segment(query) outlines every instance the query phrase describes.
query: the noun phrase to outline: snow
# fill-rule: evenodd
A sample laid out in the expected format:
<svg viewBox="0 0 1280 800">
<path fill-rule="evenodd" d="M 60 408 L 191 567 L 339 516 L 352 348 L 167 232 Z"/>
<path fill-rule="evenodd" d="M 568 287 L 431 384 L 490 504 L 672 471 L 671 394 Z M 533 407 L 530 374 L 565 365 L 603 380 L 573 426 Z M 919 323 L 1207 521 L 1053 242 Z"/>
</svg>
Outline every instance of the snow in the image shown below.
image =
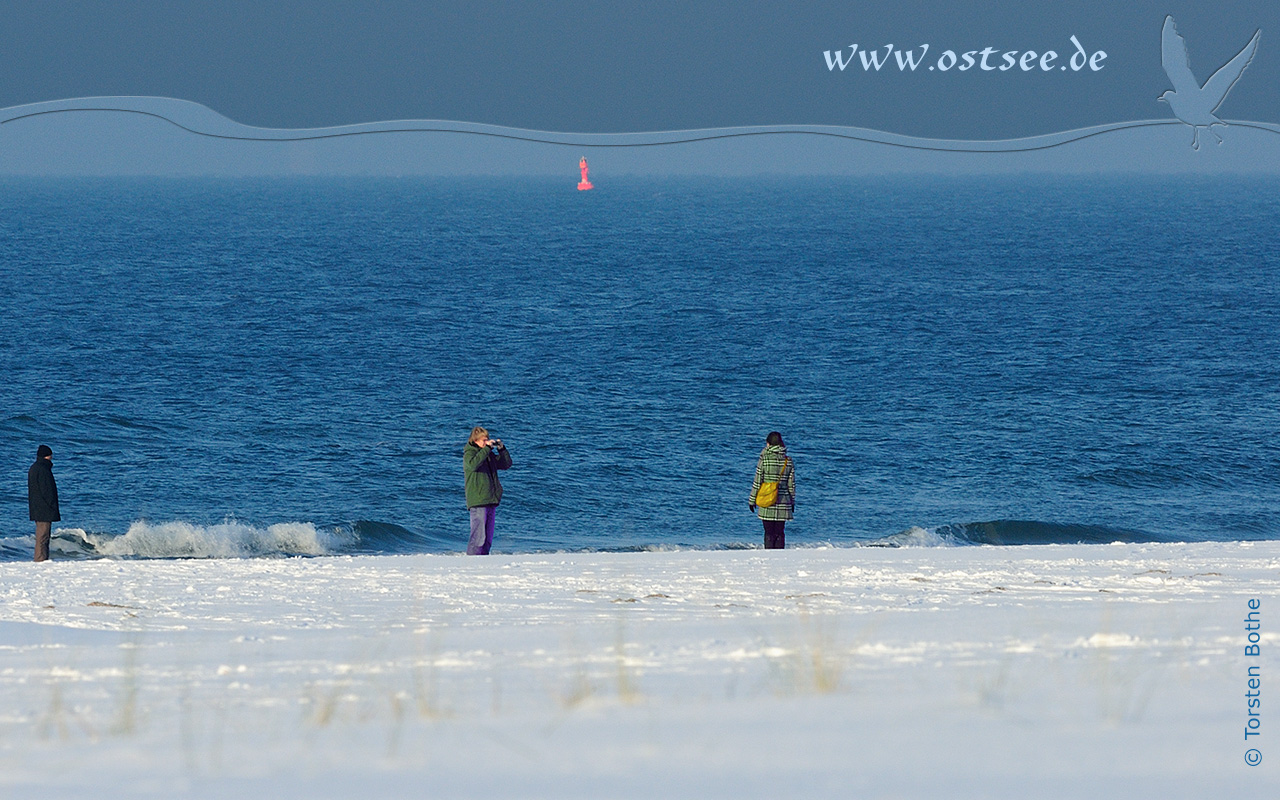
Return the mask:
<svg viewBox="0 0 1280 800">
<path fill-rule="evenodd" d="M 432 555 L 265 559 L 0 562 L 0 796 L 25 797 L 770 797 L 1265 797 L 1280 789 L 1280 748 L 1270 748 L 1273 653 L 1280 638 L 1271 616 L 1280 583 L 1280 542 L 1080 546 L 860 548 L 466 557 Z M 1247 665 L 1262 667 L 1262 735 L 1245 744 Z M 1261 600 L 1261 658 L 1244 657 L 1248 599 Z M 1251 746 L 1264 753 L 1259 767 L 1243 761 Z"/>
</svg>

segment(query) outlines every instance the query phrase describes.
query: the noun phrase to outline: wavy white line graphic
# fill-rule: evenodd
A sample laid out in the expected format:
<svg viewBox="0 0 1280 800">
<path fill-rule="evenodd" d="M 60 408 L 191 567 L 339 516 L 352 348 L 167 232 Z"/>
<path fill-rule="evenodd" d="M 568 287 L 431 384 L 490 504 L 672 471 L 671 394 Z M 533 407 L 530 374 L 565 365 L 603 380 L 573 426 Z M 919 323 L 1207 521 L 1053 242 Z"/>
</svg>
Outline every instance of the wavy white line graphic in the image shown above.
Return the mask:
<svg viewBox="0 0 1280 800">
<path fill-rule="evenodd" d="M 788 135 L 832 137 L 909 149 L 950 152 L 1003 153 L 1043 150 L 1123 130 L 1184 124 L 1176 119 L 1118 122 L 1029 137 L 995 140 L 970 140 L 919 138 L 864 128 L 823 125 L 766 125 L 667 131 L 618 133 L 575 133 L 542 131 L 486 124 L 439 120 L 400 120 L 318 128 L 296 129 L 261 128 L 238 123 L 199 103 L 170 98 L 125 96 L 66 99 L 10 107 L 0 110 L 0 127 L 53 115 L 107 113 L 139 115 L 158 119 L 193 135 L 238 141 L 307 141 L 395 133 L 458 133 L 528 142 L 588 148 L 623 148 L 652 147 L 746 137 Z M 1232 124 L 1280 134 L 1280 124 L 1232 120 Z"/>
</svg>

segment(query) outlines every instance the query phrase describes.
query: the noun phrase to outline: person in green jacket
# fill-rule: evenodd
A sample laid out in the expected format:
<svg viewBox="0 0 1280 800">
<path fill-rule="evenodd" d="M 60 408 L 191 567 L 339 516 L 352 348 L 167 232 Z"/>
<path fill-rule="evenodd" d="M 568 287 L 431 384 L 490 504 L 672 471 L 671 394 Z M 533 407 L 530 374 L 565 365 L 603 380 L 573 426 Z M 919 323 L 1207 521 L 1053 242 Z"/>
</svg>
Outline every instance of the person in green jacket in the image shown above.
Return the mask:
<svg viewBox="0 0 1280 800">
<path fill-rule="evenodd" d="M 466 502 L 470 513 L 470 537 L 467 549 L 468 555 L 489 555 L 493 535 L 496 511 L 503 492 L 497 471 L 511 468 L 512 460 L 502 441 L 498 439 L 490 439 L 486 428 L 476 426 L 472 431 L 463 453 Z"/>
<path fill-rule="evenodd" d="M 766 549 L 783 549 L 785 545 L 785 523 L 793 518 L 795 499 L 795 479 L 793 466 L 780 433 L 774 430 L 768 434 L 765 446 L 760 454 L 749 499 L 750 509 L 762 520 L 764 528 L 764 545 Z M 772 505 L 756 507 L 761 485 L 766 482 L 776 483 L 776 500 Z"/>
</svg>

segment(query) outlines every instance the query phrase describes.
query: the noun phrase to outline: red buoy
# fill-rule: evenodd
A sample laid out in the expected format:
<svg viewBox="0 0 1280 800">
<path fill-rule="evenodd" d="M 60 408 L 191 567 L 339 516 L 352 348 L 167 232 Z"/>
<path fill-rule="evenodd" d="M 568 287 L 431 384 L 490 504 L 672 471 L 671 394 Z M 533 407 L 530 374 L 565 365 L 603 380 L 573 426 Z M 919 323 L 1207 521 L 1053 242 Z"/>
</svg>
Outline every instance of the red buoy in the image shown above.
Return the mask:
<svg viewBox="0 0 1280 800">
<path fill-rule="evenodd" d="M 588 179 L 588 175 L 589 169 L 584 155 L 580 160 L 579 166 L 581 175 L 581 179 L 577 186 L 579 191 L 594 189 L 593 185 Z"/>
</svg>

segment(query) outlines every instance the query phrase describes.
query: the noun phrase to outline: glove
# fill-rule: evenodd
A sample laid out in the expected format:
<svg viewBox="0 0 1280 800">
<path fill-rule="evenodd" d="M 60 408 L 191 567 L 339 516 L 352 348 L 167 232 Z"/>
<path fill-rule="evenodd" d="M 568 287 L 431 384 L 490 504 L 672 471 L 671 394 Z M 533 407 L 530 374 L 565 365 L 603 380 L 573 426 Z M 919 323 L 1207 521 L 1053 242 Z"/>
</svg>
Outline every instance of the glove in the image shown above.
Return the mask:
<svg viewBox="0 0 1280 800">
<path fill-rule="evenodd" d="M 749 508 L 752 513 L 756 513 L 756 508 L 755 504 L 749 504 Z"/>
</svg>

